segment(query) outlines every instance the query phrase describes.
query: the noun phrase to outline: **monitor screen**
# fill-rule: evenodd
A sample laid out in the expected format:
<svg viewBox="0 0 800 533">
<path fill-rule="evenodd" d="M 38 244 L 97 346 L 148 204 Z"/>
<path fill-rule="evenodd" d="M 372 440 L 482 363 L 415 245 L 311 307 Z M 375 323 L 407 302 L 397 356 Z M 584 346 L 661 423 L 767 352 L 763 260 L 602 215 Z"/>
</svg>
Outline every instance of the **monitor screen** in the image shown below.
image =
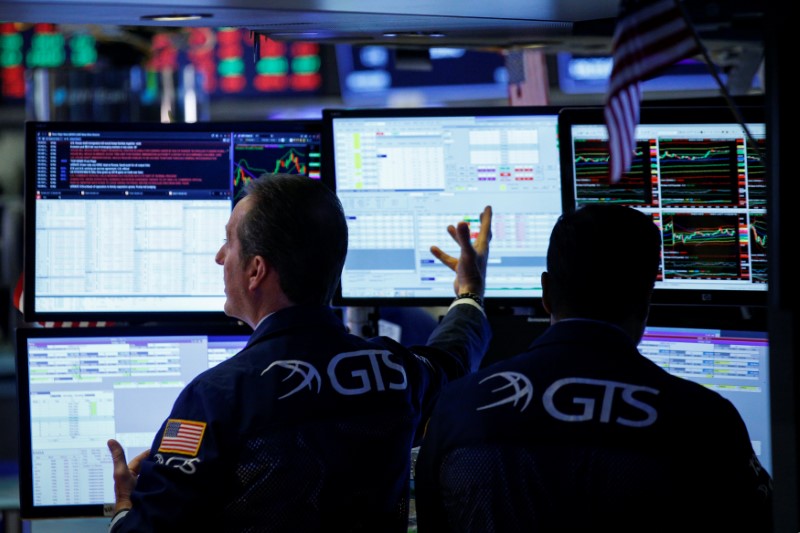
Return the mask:
<svg viewBox="0 0 800 533">
<path fill-rule="evenodd" d="M 447 305 L 452 300 L 454 273 L 431 255 L 430 245 L 438 245 L 451 255 L 458 256 L 458 246 L 445 229 L 463 220 L 470 222 L 474 234 L 480 229 L 479 215 L 487 204 L 493 207 L 492 239 L 485 294 L 487 304 L 529 306 L 541 296 L 540 274 L 544 269 L 549 234 L 561 210 L 561 200 L 557 130 L 558 109 L 549 107 L 492 107 L 484 108 L 458 108 L 323 110 L 323 122 L 324 162 L 323 179 L 335 189 L 344 207 L 349 229 L 349 248 L 335 305 Z"/>
<path fill-rule="evenodd" d="M 630 171 L 617 183 L 610 183 L 608 139 L 602 107 L 564 108 L 559 118 L 562 182 L 565 211 L 587 203 L 611 202 L 630 206 L 649 214 L 662 233 L 662 251 L 661 266 L 653 297 L 653 304 L 767 305 L 767 192 L 764 160 L 766 135 L 763 108 L 741 108 L 745 128 L 738 123 L 733 112 L 724 107 L 644 107 L 635 133 L 636 149 Z"/>
<path fill-rule="evenodd" d="M 25 265 L 24 314 L 27 321 L 77 321 L 86 320 L 138 322 L 190 317 L 223 318 L 224 292 L 222 270 L 213 260 L 224 239 L 224 231 L 233 201 L 247 182 L 265 172 L 290 172 L 320 178 L 321 120 L 243 123 L 197 123 L 191 124 L 30 122 L 26 124 L 25 227 Z"/>
<path fill-rule="evenodd" d="M 111 515 L 114 507 L 113 465 L 106 441 L 114 437 L 122 444 L 129 459 L 150 447 L 156 434 L 181 390 L 193 377 L 239 352 L 246 344 L 252 330 L 243 326 L 186 325 L 92 328 L 19 328 L 17 332 L 16 355 L 20 437 L 20 516 L 28 519 Z"/>
<path fill-rule="evenodd" d="M 766 330 L 757 331 L 688 327 L 664 327 L 648 326 L 639 345 L 642 354 L 672 374 L 696 382 L 716 391 L 733 403 L 745 422 L 754 450 L 763 466 L 772 474 L 770 393 L 768 340 Z"/>
</svg>

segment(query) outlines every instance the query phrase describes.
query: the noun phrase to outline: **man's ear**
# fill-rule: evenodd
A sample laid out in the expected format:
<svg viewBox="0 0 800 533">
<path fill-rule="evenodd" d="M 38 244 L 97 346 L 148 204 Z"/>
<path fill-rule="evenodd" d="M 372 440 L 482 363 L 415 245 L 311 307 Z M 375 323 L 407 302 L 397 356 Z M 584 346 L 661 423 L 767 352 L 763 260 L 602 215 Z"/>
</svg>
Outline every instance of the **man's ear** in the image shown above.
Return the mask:
<svg viewBox="0 0 800 533">
<path fill-rule="evenodd" d="M 551 297 L 549 287 L 550 280 L 550 276 L 548 272 L 544 271 L 541 275 L 542 295 L 542 305 L 546 313 L 552 314 L 551 308 L 552 310 L 550 299 Z"/>
<path fill-rule="evenodd" d="M 261 256 L 257 255 L 250 259 L 247 267 L 248 285 L 248 289 L 252 291 L 256 290 L 261 285 L 271 269 L 271 265 Z"/>
</svg>

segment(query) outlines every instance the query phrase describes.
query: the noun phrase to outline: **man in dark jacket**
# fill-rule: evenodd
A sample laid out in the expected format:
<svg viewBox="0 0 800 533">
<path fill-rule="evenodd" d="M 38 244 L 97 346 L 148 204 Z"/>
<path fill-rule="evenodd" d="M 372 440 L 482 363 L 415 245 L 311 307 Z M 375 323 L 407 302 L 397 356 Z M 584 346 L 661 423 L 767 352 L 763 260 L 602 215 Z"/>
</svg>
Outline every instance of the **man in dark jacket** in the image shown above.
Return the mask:
<svg viewBox="0 0 800 533">
<path fill-rule="evenodd" d="M 425 435 L 415 470 L 416 507 L 419 533 L 473 532 L 477 533 L 610 531 L 617 532 L 735 531 L 770 532 L 771 479 L 756 457 L 744 423 L 735 407 L 718 393 L 696 383 L 673 376 L 643 356 L 637 349 L 646 325 L 650 299 L 659 268 L 661 235 L 650 217 L 634 209 L 610 204 L 593 204 L 561 217 L 552 231 L 547 258 L 547 271 L 542 275 L 543 306 L 551 314 L 551 325 L 524 353 L 489 366 L 452 384 L 440 396 Z"/>
<path fill-rule="evenodd" d="M 407 348 L 387 338 L 364 339 L 349 333 L 329 304 L 338 283 L 347 250 L 347 225 L 341 205 L 334 193 L 318 181 L 295 175 L 266 175 L 250 183 L 247 194 L 236 204 L 226 227 L 226 240 L 215 258 L 225 273 L 226 313 L 247 323 L 255 330 L 244 350 L 197 377 L 183 390 L 155 438 L 151 449 L 127 463 L 118 441 L 108 441 L 114 462 L 116 513 L 109 530 L 113 533 L 152 531 L 312 532 L 323 531 L 405 532 L 407 528 L 411 451 L 432 408 L 434 398 L 450 381 L 477 369 L 491 336 L 482 304 L 492 215 L 490 206 L 481 215 L 481 229 L 473 247 L 466 222 L 447 228 L 462 250 L 458 259 L 432 246 L 432 253 L 456 272 L 456 298 L 425 346 Z"/>
</svg>

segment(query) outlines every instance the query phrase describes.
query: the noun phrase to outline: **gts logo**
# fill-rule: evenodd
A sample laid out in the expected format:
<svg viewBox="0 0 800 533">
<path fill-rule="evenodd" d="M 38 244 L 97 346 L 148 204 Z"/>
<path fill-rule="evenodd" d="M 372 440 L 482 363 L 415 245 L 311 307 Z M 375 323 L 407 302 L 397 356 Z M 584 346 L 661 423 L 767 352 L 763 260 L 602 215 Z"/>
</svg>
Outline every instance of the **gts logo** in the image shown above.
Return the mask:
<svg viewBox="0 0 800 533">
<path fill-rule="evenodd" d="M 571 377 L 558 380 L 549 385 L 542 396 L 543 409 L 554 418 L 567 422 L 580 422 L 596 420 L 602 423 L 614 423 L 631 427 L 646 427 L 651 425 L 657 420 L 658 414 L 654 407 L 646 402 L 642 396 L 659 394 L 658 390 L 649 387 L 608 380 L 601 380 L 577 377 Z M 477 409 L 484 410 L 508 404 L 519 407 L 520 413 L 527 408 L 534 394 L 532 383 L 528 377 L 518 372 L 501 372 L 485 377 L 480 384 L 501 379 L 503 384 L 493 389 L 492 393 L 503 393 L 500 399 Z M 641 412 L 643 416 L 635 419 L 618 416 L 612 418 L 613 407 L 619 401 Z M 566 411 L 566 406 L 573 406 L 577 408 Z"/>
<path fill-rule="evenodd" d="M 341 353 L 332 358 L 326 369 L 326 373 L 330 384 L 337 393 L 344 395 L 359 395 L 375 390 L 379 391 L 392 390 L 405 390 L 408 385 L 406 370 L 402 365 L 391 360 L 391 352 L 384 350 L 361 350 L 357 351 Z M 281 368 L 288 372 L 281 381 L 295 380 L 296 386 L 278 398 L 282 399 L 291 396 L 305 389 L 319 393 L 322 387 L 323 379 L 319 371 L 310 363 L 300 360 L 281 360 L 271 363 L 260 375 L 276 371 Z M 349 372 L 340 368 L 344 361 L 356 364 L 348 366 Z"/>
</svg>

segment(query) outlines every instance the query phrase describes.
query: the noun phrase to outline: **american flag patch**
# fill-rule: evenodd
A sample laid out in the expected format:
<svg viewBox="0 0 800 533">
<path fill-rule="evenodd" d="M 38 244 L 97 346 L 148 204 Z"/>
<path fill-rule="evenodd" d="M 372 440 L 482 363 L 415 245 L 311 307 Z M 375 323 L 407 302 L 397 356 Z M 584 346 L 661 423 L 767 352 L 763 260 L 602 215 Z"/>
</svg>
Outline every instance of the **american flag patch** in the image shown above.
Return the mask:
<svg viewBox="0 0 800 533">
<path fill-rule="evenodd" d="M 197 455 L 206 426 L 206 422 L 200 422 L 176 419 L 168 419 L 158 451 L 163 452 L 177 453 L 189 455 Z"/>
</svg>

